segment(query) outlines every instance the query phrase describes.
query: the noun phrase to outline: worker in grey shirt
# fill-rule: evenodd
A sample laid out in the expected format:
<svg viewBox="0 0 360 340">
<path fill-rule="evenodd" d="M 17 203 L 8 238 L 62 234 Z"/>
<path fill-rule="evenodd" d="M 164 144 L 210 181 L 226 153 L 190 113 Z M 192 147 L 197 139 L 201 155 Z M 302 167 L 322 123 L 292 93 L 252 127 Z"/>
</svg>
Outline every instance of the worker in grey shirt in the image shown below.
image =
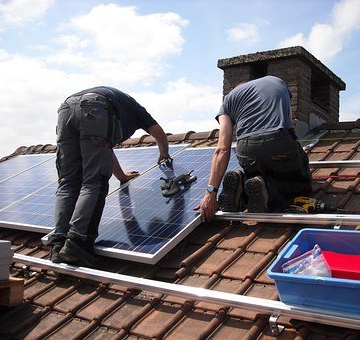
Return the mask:
<svg viewBox="0 0 360 340">
<path fill-rule="evenodd" d="M 226 96 L 216 118 L 220 125 L 219 140 L 213 156 L 208 189 L 198 207 L 204 220 L 211 220 L 219 206 L 222 211 L 239 211 L 241 203 L 245 201 L 249 212 L 265 212 L 278 209 L 284 201 L 284 197 L 305 193 L 311 191 L 311 180 L 308 157 L 298 143 L 292 126 L 290 104 L 291 95 L 284 81 L 277 77 L 271 76 L 265 76 L 239 85 Z M 237 156 L 243 172 L 238 170 L 226 172 L 230 156 L 233 133 L 234 127 L 237 141 Z M 223 178 L 223 189 L 217 201 L 217 192 Z M 243 185 L 245 189 L 245 195 L 243 195 Z M 242 201 L 241 197 L 246 197 Z"/>
<path fill-rule="evenodd" d="M 57 136 L 57 154 L 56 163 L 58 174 L 58 188 L 56 193 L 55 216 L 55 230 L 49 237 L 49 243 L 52 247 L 51 261 L 56 262 L 65 262 L 83 266 L 93 267 L 97 265 L 97 259 L 93 253 L 93 246 L 98 234 L 98 229 L 106 198 L 109 188 L 109 179 L 113 173 L 120 182 L 127 182 L 140 174 L 136 171 L 124 172 L 119 163 L 112 149 L 114 145 L 128 139 L 138 129 L 143 129 L 155 138 L 159 149 L 158 164 L 162 160 L 170 157 L 167 138 L 162 128 L 143 107 L 127 94 L 111 87 L 99 86 L 76 93 L 67 98 L 61 105 L 58 111 Z"/>
</svg>

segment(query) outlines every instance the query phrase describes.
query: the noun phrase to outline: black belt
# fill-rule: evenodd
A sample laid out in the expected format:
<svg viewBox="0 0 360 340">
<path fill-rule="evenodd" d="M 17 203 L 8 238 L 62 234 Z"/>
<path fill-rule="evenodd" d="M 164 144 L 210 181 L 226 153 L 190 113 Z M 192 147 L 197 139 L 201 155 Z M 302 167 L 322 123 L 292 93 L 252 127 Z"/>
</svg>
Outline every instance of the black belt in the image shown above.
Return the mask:
<svg viewBox="0 0 360 340">
<path fill-rule="evenodd" d="M 289 129 L 280 129 L 274 132 L 262 135 L 255 135 L 246 137 L 243 139 L 242 140 L 261 141 L 265 141 L 271 139 L 273 139 L 277 137 L 284 136 L 289 134 L 292 135 L 291 130 Z"/>
</svg>

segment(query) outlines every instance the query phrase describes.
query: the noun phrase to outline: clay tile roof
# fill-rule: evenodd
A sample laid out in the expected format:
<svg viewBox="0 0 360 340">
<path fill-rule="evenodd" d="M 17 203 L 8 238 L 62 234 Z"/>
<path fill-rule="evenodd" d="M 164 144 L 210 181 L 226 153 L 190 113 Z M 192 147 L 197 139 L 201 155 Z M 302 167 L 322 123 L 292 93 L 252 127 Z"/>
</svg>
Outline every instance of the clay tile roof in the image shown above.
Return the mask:
<svg viewBox="0 0 360 340">
<path fill-rule="evenodd" d="M 0 337 L 4 339 L 62 339 L 66 338 L 111 339 L 278 339 L 356 339 L 360 337 L 360 332 L 356 330 L 302 321 L 281 316 L 276 322 L 284 328 L 279 336 L 274 335 L 269 320 L 270 315 L 249 310 L 205 302 L 200 299 L 194 300 L 148 290 L 139 291 L 125 285 L 100 282 L 62 274 L 14 261 L 10 269 L 11 277 L 24 279 L 24 303 L 13 307 L 0 306 Z M 266 276 L 266 270 L 283 248 L 303 226 L 272 223 L 216 220 L 199 226 L 155 265 L 135 264 L 130 261 L 102 258 L 102 270 L 112 273 L 117 273 L 159 281 L 267 299 L 277 301 L 279 297 L 274 281 Z M 360 213 L 360 168 L 321 168 L 312 170 L 313 180 L 312 196 L 343 209 Z M 311 144 L 307 150 L 310 161 L 325 160 L 360 160 L 360 132 L 357 122 L 323 125 L 320 131 L 325 133 L 316 144 Z M 10 241 L 16 253 L 48 260 L 50 248 L 41 244 L 42 235 L 31 232 L 0 228 L 0 239 Z M 190 143 L 192 147 L 215 145 L 218 137 L 218 130 L 197 133 L 192 131 L 168 136 L 170 143 Z M 154 141 L 147 135 L 130 139 L 116 147 L 131 147 L 153 145 Z M 20 147 L 14 154 L 55 152 L 55 145 Z M 360 226 L 354 225 L 345 228 L 360 231 Z M 5 162 L 10 158 L 6 157 L 1 162 Z"/>
</svg>

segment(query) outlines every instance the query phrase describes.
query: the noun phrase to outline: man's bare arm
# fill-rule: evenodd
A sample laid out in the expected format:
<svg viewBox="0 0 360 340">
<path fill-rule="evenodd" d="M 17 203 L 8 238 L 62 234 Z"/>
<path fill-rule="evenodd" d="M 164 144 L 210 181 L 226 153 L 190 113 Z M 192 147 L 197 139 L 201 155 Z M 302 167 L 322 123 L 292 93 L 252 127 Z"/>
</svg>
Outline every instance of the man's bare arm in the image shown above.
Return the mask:
<svg viewBox="0 0 360 340">
<path fill-rule="evenodd" d="M 209 182 L 207 182 L 218 189 L 225 173 L 229 162 L 231 151 L 232 138 L 233 132 L 233 126 L 230 117 L 226 115 L 220 115 L 219 118 L 220 127 L 218 144 L 214 152 L 212 159 L 212 163 L 210 173 Z M 209 221 L 213 218 L 218 207 L 218 203 L 216 197 L 216 192 L 210 193 L 206 191 L 204 196 L 201 202 L 195 209 L 196 210 L 200 209 L 201 216 L 203 221 Z"/>
<path fill-rule="evenodd" d="M 148 129 L 148 133 L 154 137 L 157 143 L 159 149 L 159 153 L 158 164 L 159 164 L 161 160 L 165 159 L 170 158 L 169 151 L 169 146 L 166 134 L 160 125 L 156 124 L 157 125 L 154 125 Z"/>
</svg>

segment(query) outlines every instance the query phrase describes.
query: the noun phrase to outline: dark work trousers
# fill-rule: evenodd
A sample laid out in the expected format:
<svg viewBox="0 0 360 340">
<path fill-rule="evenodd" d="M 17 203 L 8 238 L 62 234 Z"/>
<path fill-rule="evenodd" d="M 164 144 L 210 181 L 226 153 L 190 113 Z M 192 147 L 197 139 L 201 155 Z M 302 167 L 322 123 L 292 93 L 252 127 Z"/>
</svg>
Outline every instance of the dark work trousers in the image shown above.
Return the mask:
<svg viewBox="0 0 360 340">
<path fill-rule="evenodd" d="M 55 229 L 48 239 L 50 244 L 62 244 L 68 238 L 91 250 L 98 235 L 98 228 L 109 188 L 109 179 L 112 174 L 113 159 L 112 150 L 108 143 L 109 135 L 109 119 L 114 118 L 109 113 L 109 106 L 105 97 L 94 94 L 74 96 L 67 99 L 60 107 L 58 111 L 57 136 L 57 154 L 56 163 L 58 174 L 58 188 L 56 193 L 55 216 Z"/>
<path fill-rule="evenodd" d="M 244 170 L 246 179 L 261 175 L 265 180 L 269 194 L 269 209 L 275 209 L 287 198 L 306 193 L 311 192 L 311 175 L 309 169 L 309 161 L 307 156 L 298 142 L 294 133 L 289 130 L 282 130 L 266 135 L 249 137 L 242 139 L 237 142 L 237 154 L 239 162 Z"/>
</svg>

